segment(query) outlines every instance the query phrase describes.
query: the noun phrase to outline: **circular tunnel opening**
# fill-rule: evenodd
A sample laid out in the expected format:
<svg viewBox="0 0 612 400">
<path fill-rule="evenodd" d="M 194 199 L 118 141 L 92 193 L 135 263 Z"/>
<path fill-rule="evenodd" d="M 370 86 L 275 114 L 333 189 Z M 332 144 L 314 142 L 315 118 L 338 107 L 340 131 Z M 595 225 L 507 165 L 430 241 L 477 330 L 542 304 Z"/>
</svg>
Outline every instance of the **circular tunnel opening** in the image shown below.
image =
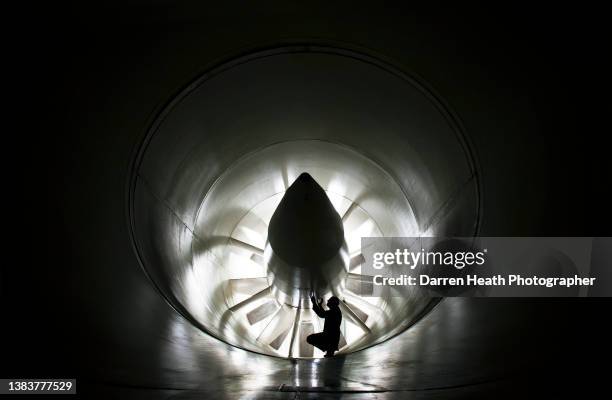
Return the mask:
<svg viewBox="0 0 612 400">
<path fill-rule="evenodd" d="M 308 334 L 322 330 L 322 321 L 310 310 L 303 271 L 278 262 L 269 240 L 270 221 L 290 186 L 306 173 L 324 192 L 342 224 L 343 243 L 334 262 L 316 267 L 321 271 L 334 271 L 318 293 L 321 297 L 339 296 L 343 315 L 339 352 L 348 353 L 372 346 L 406 330 L 436 301 L 416 292 L 405 297 L 367 297 L 356 288 L 369 278 L 361 274 L 361 238 L 375 236 L 473 236 L 478 230 L 480 203 L 475 161 L 457 121 L 440 100 L 414 78 L 378 58 L 360 52 L 328 46 L 296 45 L 252 53 L 218 65 L 192 83 L 160 113 L 135 157 L 129 191 L 129 207 L 133 241 L 144 271 L 174 308 L 207 333 L 237 347 L 269 355 L 294 358 L 318 358 L 323 354 L 306 343 Z"/>
</svg>

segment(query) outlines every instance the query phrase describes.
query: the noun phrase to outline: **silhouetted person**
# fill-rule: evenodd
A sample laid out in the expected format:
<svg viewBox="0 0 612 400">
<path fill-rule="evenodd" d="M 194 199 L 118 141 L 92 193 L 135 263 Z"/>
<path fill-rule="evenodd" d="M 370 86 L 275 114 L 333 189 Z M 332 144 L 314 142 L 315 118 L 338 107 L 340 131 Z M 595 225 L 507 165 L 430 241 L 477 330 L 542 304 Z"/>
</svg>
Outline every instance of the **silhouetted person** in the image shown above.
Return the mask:
<svg viewBox="0 0 612 400">
<path fill-rule="evenodd" d="M 311 300 L 313 305 L 313 309 L 318 316 L 325 319 L 324 328 L 323 332 L 309 335 L 307 338 L 307 342 L 325 352 L 325 357 L 332 357 L 337 350 L 340 337 L 340 326 L 342 318 L 342 314 L 339 308 L 339 299 L 333 295 L 327 302 L 328 310 L 323 310 L 322 301 L 318 304 L 313 294 L 311 296 Z"/>
</svg>

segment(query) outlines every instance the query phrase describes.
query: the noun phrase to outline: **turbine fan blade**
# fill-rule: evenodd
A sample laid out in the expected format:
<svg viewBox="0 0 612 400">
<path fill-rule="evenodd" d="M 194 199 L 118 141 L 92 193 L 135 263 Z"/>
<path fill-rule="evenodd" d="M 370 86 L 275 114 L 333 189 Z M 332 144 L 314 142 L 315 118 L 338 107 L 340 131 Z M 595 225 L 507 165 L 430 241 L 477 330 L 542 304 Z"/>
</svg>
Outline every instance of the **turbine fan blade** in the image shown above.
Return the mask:
<svg viewBox="0 0 612 400">
<path fill-rule="evenodd" d="M 309 321 L 304 321 L 300 323 L 300 328 L 299 357 L 312 357 L 314 353 L 314 347 L 307 343 L 306 339 L 310 334 L 314 333 L 314 328 L 313 324 Z"/>
<path fill-rule="evenodd" d="M 298 328 L 299 323 L 301 314 L 301 308 L 298 307 L 296 310 L 295 317 L 293 324 L 293 326 L 289 348 L 288 355 L 289 358 L 292 358 L 293 354 L 293 349 L 296 335 Z"/>
<path fill-rule="evenodd" d="M 348 302 L 344 302 L 363 323 L 367 322 L 369 315 L 364 311 L 360 309 L 360 308 L 353 304 Z"/>
<path fill-rule="evenodd" d="M 266 288 L 256 293 L 250 297 L 240 302 L 229 308 L 230 311 L 234 312 L 239 310 L 245 306 L 249 304 L 270 294 L 270 287 L 266 287 Z"/>
<path fill-rule="evenodd" d="M 256 247 L 260 247 L 264 246 L 268 225 L 258 214 L 251 210 L 243 217 L 238 225 L 231 235 L 232 238 L 240 241 L 254 245 Z"/>
<path fill-rule="evenodd" d="M 353 310 L 349 305 L 342 301 L 340 303 L 341 308 L 342 308 L 344 313 L 348 316 L 350 320 L 363 330 L 363 331 L 367 333 L 371 333 L 371 330 L 369 328 L 362 319 L 359 318 L 359 317 Z M 367 315 L 366 313 L 366 317 L 367 319 Z"/>
<path fill-rule="evenodd" d="M 358 209 L 358 205 L 356 203 L 352 203 L 348 210 L 343 216 L 342 221 L 347 229 L 347 230 L 352 231 L 359 229 L 362 225 L 370 220 L 370 217 L 364 212 L 354 212 Z"/>
<path fill-rule="evenodd" d="M 250 258 L 252 261 L 258 264 L 263 266 L 264 264 L 264 260 L 263 256 L 262 256 L 258 254 L 253 253 Z"/>
<path fill-rule="evenodd" d="M 349 273 L 346 280 L 346 289 L 356 294 L 361 296 L 365 296 L 372 295 L 373 291 L 373 281 L 374 277 L 370 275 L 363 275 L 359 274 Z"/>
<path fill-rule="evenodd" d="M 263 256 L 264 250 L 260 248 L 240 240 L 230 237 L 229 240 L 229 244 L 236 247 L 249 251 L 255 254 L 257 254 Z"/>
<path fill-rule="evenodd" d="M 258 322 L 270 316 L 276 312 L 278 308 L 279 308 L 277 304 L 274 300 L 271 300 L 259 306 L 247 313 L 247 318 L 250 324 L 253 325 Z"/>
<path fill-rule="evenodd" d="M 342 300 L 346 304 L 347 300 L 351 304 L 356 306 L 365 311 L 369 315 L 385 315 L 386 313 L 385 309 L 382 308 L 381 305 L 373 304 L 367 301 L 363 298 L 347 290 L 342 294 L 346 297 Z"/>
<path fill-rule="evenodd" d="M 342 222 L 344 223 L 348 218 L 357 206 L 357 203 L 353 201 L 345 212 L 342 217 Z"/>
<path fill-rule="evenodd" d="M 259 277 L 255 278 L 242 278 L 230 279 L 227 281 L 228 285 L 228 289 L 233 293 L 253 295 L 264 289 L 268 287 L 268 282 L 266 277 Z"/>
<path fill-rule="evenodd" d="M 278 350 L 287 337 L 289 333 L 290 329 L 290 327 L 288 327 L 279 334 L 277 336 L 273 341 L 269 343 L 270 346 L 276 350 Z"/>
<path fill-rule="evenodd" d="M 257 340 L 263 343 L 268 344 L 277 350 L 281 347 L 291 328 L 293 320 L 293 315 L 292 308 L 286 305 L 282 305 L 261 332 L 257 338 Z"/>
<path fill-rule="evenodd" d="M 359 254 L 351 258 L 349 264 L 349 272 L 353 271 L 354 270 L 359 266 L 365 263 L 365 258 L 362 253 L 359 253 Z"/>
</svg>

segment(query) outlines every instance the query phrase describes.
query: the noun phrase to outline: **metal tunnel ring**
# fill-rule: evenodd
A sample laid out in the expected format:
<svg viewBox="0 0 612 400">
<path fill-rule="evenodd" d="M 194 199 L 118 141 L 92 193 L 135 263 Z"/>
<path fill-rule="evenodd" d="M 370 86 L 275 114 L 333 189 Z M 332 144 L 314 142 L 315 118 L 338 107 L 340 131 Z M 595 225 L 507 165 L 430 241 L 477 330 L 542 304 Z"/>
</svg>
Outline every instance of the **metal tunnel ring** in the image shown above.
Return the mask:
<svg viewBox="0 0 612 400">
<path fill-rule="evenodd" d="M 167 301 L 182 315 L 205 332 L 229 344 L 248 350 L 279 357 L 310 358 L 323 356 L 305 344 L 305 336 L 323 328 L 300 293 L 286 286 L 291 277 L 271 274 L 267 237 L 269 221 L 286 191 L 301 174 L 308 173 L 324 191 L 341 219 L 345 243 L 339 255 L 346 269 L 337 273 L 323 295 L 335 294 L 342 299 L 344 315 L 340 351 L 346 353 L 372 346 L 400 333 L 417 321 L 438 300 L 427 298 L 361 297 L 350 288 L 366 279 L 360 274 L 360 237 L 365 236 L 473 236 L 479 231 L 481 200 L 476 159 L 457 119 L 428 87 L 384 60 L 360 51 L 330 46 L 299 44 L 258 51 L 215 66 L 182 91 L 159 113 L 134 157 L 128 187 L 128 211 L 133 245 L 144 271 Z"/>
</svg>

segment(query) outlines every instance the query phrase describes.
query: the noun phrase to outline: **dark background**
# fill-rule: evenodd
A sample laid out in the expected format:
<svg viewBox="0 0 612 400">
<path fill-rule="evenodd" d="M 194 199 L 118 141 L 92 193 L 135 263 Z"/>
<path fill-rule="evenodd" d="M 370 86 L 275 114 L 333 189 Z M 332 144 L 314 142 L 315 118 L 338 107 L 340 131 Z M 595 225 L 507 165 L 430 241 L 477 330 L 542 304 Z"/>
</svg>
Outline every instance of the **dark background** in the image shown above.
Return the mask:
<svg viewBox="0 0 612 400">
<path fill-rule="evenodd" d="M 604 62 L 610 47 L 604 11 L 587 7 L 542 7 L 514 4 L 512 8 L 457 8 L 426 9 L 390 4 L 255 4 L 198 2 L 194 3 L 144 2 L 89 2 L 77 5 L 28 5 L 28 9 L 14 14 L 14 29 L 6 35 L 11 63 L 18 71 L 6 75 L 7 85 L 17 87 L 15 101 L 14 125 L 7 127 L 4 151 L 5 198 L 12 203 L 6 210 L 7 262 L 2 266 L 3 339 L 2 377 L 71 377 L 95 379 L 92 366 L 121 348 L 121 329 L 129 329 L 130 305 L 112 295 L 143 279 L 132 254 L 126 223 L 126 182 L 130 159 L 156 111 L 178 91 L 216 61 L 254 48 L 293 41 L 326 41 L 364 47 L 392 59 L 428 82 L 461 117 L 483 165 L 496 164 L 495 170 L 482 169 L 486 185 L 494 185 L 493 195 L 484 198 L 483 236 L 609 236 L 609 202 L 606 193 L 610 181 L 608 69 Z M 539 314 L 540 326 L 517 326 L 517 331 L 534 340 L 525 344 L 525 356 L 550 359 L 550 368 L 534 374 L 534 382 L 556 382 L 583 388 L 602 381 L 600 362 L 608 362 L 610 302 L 606 299 L 482 300 L 526 302 L 525 309 Z"/>
</svg>

